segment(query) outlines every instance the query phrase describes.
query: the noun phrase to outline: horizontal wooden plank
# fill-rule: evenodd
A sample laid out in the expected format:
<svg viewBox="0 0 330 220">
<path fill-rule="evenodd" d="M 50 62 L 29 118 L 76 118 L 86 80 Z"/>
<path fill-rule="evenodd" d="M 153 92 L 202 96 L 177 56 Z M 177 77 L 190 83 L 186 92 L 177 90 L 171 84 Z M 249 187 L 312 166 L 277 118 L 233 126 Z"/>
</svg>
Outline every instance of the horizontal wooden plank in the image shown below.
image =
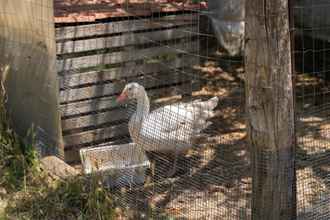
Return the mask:
<svg viewBox="0 0 330 220">
<path fill-rule="evenodd" d="M 75 134 L 64 136 L 65 149 L 69 149 L 76 145 L 80 145 L 90 143 L 97 142 L 97 141 L 109 139 L 114 138 L 117 136 L 121 136 L 129 134 L 128 133 L 127 123 L 123 123 L 123 124 L 111 126 L 109 127 L 96 129 Z"/>
<path fill-rule="evenodd" d="M 173 71 L 179 68 L 186 68 L 198 64 L 199 58 L 195 56 L 185 56 L 178 58 L 167 61 L 151 63 L 138 64 L 134 62 L 128 63 L 123 64 L 121 67 L 101 70 L 99 71 L 88 71 L 90 72 L 71 74 L 67 73 L 59 78 L 60 89 L 70 88 L 84 85 L 89 84 L 94 84 L 99 83 L 103 81 L 118 80 L 124 78 L 137 76 L 142 74 L 146 75 L 163 71 Z"/>
<path fill-rule="evenodd" d="M 68 130 L 93 126 L 98 126 L 107 123 L 122 120 L 128 120 L 129 118 L 128 111 L 130 110 L 122 108 L 118 108 L 109 111 L 96 114 L 91 114 L 83 116 L 67 119 L 62 120 L 62 128 L 65 133 Z"/>
<path fill-rule="evenodd" d="M 89 113 L 91 112 L 103 110 L 113 108 L 118 106 L 118 105 L 115 100 L 116 100 L 116 96 L 112 96 L 112 97 L 99 98 L 85 101 L 72 103 L 61 105 L 60 106 L 61 117 L 71 117 L 76 115 Z"/>
<path fill-rule="evenodd" d="M 115 21 L 104 23 L 92 24 L 75 26 L 61 27 L 56 28 L 55 32 L 57 41 L 69 40 L 79 38 L 94 37 L 92 36 L 102 35 L 117 34 L 122 33 L 142 31 L 151 29 L 168 28 L 185 25 L 192 25 L 197 23 L 198 19 L 198 15 L 190 14 L 183 15 L 174 15 L 157 18 L 149 19 L 130 20 L 120 21 Z"/>
<path fill-rule="evenodd" d="M 168 45 L 162 45 L 154 47 L 143 49 L 136 49 L 128 48 L 128 50 L 109 53 L 103 54 L 98 54 L 86 56 L 70 58 L 58 59 L 57 62 L 57 68 L 58 72 L 68 71 L 75 69 L 88 68 L 98 66 L 114 64 L 122 63 L 131 61 L 152 59 L 153 57 L 166 54 L 170 55 L 182 53 L 197 53 L 198 51 L 199 41 L 195 39 L 196 40 L 187 42 Z"/>
<path fill-rule="evenodd" d="M 193 26 L 191 25 L 177 28 L 169 29 L 154 31 L 138 33 L 130 33 L 108 37 L 103 38 L 99 38 L 87 39 L 71 41 L 59 42 L 56 44 L 56 48 L 57 54 L 64 54 L 80 52 L 95 50 L 106 49 L 104 48 L 122 47 L 131 45 L 144 44 L 155 42 L 177 39 L 196 36 L 196 33 L 198 33 L 198 25 Z"/>
<path fill-rule="evenodd" d="M 110 83 L 99 85 L 95 85 L 81 88 L 73 89 L 68 89 L 60 91 L 60 103 L 64 103 L 86 99 L 88 99 L 105 96 L 109 96 L 117 94 L 121 92 L 124 87 L 127 83 L 119 81 L 118 82 Z M 147 90 L 154 87 L 162 87 L 185 82 L 190 82 L 191 78 L 189 75 L 184 75 L 179 72 L 174 72 L 170 74 L 166 73 L 154 75 L 147 75 L 143 77 L 130 79 L 130 81 L 137 82 L 145 86 Z"/>
</svg>

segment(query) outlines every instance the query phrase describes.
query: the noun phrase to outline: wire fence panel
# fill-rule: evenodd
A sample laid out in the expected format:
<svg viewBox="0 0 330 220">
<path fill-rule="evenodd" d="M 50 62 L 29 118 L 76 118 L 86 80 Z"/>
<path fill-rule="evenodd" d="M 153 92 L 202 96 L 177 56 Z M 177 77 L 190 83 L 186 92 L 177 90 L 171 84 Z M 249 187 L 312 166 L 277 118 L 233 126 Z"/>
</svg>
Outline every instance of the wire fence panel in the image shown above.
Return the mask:
<svg viewBox="0 0 330 220">
<path fill-rule="evenodd" d="M 145 153 L 150 164 L 145 174 L 145 181 L 143 185 L 135 183 L 133 173 L 129 186 L 122 181 L 117 181 L 119 186 L 126 187 L 126 191 L 121 196 L 122 205 L 129 210 L 128 218 L 137 219 L 165 218 L 186 219 L 250 219 L 251 176 L 249 170 L 249 158 L 245 139 L 243 66 L 241 58 L 230 58 L 220 46 L 214 32 L 207 8 L 202 2 L 182 2 L 161 4 L 157 1 L 148 2 L 138 1 L 121 4 L 121 10 L 126 13 L 116 20 L 112 18 L 94 23 L 68 24 L 57 25 L 56 31 L 58 60 L 57 64 L 60 78 L 60 97 L 64 139 L 66 143 L 65 154 L 67 162 L 73 164 L 77 162 L 79 149 L 89 147 L 91 152 L 100 150 L 99 156 L 82 156 L 84 167 L 99 170 L 107 166 L 120 166 L 115 161 L 105 164 L 106 155 L 115 155 L 116 146 L 121 146 L 124 152 L 126 144 L 132 142 Z M 136 152 L 128 147 L 126 153 L 119 153 L 130 166 L 138 166 L 129 155 Z M 128 97 L 128 102 L 120 105 L 115 100 L 121 93 Z M 88 5 L 87 10 L 97 11 L 98 5 Z M 110 179 L 117 176 L 110 172 Z M 113 181 L 104 180 L 113 186 Z M 91 17 L 79 18 L 85 20 Z"/>
<path fill-rule="evenodd" d="M 253 57 L 264 58 L 265 54 L 254 54 L 244 48 L 249 40 L 245 33 L 246 17 L 263 18 L 274 17 L 273 10 L 265 7 L 266 12 L 245 14 L 245 0 L 214 1 L 189 0 L 185 1 L 143 0 L 114 1 L 110 0 L 88 1 L 54 0 L 55 29 L 53 46 L 57 56 L 56 67 L 58 78 L 58 110 L 61 115 L 61 126 L 64 143 L 64 158 L 66 162 L 80 170 L 88 180 L 92 176 L 101 174 L 104 188 L 113 195 L 114 203 L 121 211 L 119 219 L 196 219 L 246 220 L 254 218 L 253 199 L 284 191 L 280 186 L 272 185 L 276 192 L 261 192 L 253 188 L 261 177 L 252 175 L 275 172 L 275 167 L 265 165 L 295 162 L 295 204 L 288 204 L 295 209 L 298 220 L 330 219 L 330 120 L 328 59 L 330 32 L 329 4 L 319 1 L 297 0 L 282 12 L 286 17 L 290 9 L 291 28 L 280 33 L 290 33 L 277 42 L 292 42 L 291 54 L 294 58 L 293 75 L 294 97 L 289 97 L 294 103 L 296 148 L 293 156 L 284 161 L 263 149 L 260 163 L 254 163 L 253 150 L 255 146 L 249 146 L 247 128 L 250 115 L 246 113 L 249 91 L 245 88 L 248 81 L 245 59 Z M 283 176 L 293 169 L 285 167 L 278 175 Z M 72 219 L 80 219 L 79 210 L 75 210 Z M 38 131 L 46 137 L 50 136 L 44 128 Z M 282 76 L 276 70 L 272 70 L 275 76 Z M 21 35 L 27 41 L 30 35 Z M 275 139 L 274 144 L 284 140 Z M 267 96 L 260 92 L 261 99 Z M 280 62 L 280 58 L 270 63 Z M 47 9 L 53 7 L 46 4 Z"/>
<path fill-rule="evenodd" d="M 177 72 L 177 78 L 182 80 L 189 79 L 189 84 L 182 90 L 177 84 L 167 85 L 168 88 L 173 88 L 173 94 L 164 93 L 160 99 L 150 99 L 151 108 L 156 110 L 151 113 L 154 121 L 145 120 L 146 126 L 141 129 L 133 127 L 130 132 L 133 142 L 138 142 L 146 152 L 151 163 L 151 167 L 145 185 L 138 190 L 141 191 L 137 207 L 141 207 L 135 214 L 137 218 L 146 218 L 203 219 L 249 219 L 250 213 L 250 201 L 249 201 L 251 178 L 249 174 L 249 162 L 247 148 L 245 141 L 244 108 L 244 89 L 242 81 L 243 70 L 240 60 L 227 59 L 222 54 L 212 30 L 210 21 L 200 6 L 191 10 L 174 6 L 183 13 L 191 17 L 191 26 L 197 23 L 197 29 L 187 28 L 183 32 L 187 33 L 185 39 L 175 38 L 171 41 L 161 41 L 157 39 L 154 43 L 164 52 L 169 48 L 176 52 L 182 53 L 182 57 L 168 53 L 174 59 L 194 60 L 193 65 L 188 65 L 181 68 L 171 68 L 174 66 L 168 66 L 163 58 L 157 60 L 168 77 Z M 208 137 L 203 141 L 194 143 L 193 140 L 198 129 L 193 127 L 196 119 L 204 119 L 197 113 L 203 110 L 203 103 L 199 103 L 199 99 L 206 101 L 213 97 L 219 98 L 219 104 L 215 104 L 214 110 L 210 109 L 205 118 L 212 124 L 203 131 Z M 140 109 L 144 109 L 143 104 L 150 102 L 146 100 L 138 101 L 136 108 L 129 108 L 133 120 L 139 121 Z M 173 133 L 161 133 L 162 128 L 168 126 L 167 118 L 171 124 L 184 123 L 183 128 L 177 130 Z M 172 12 L 155 14 L 149 18 L 151 23 L 156 23 L 160 18 L 172 15 Z M 145 77 L 140 83 L 146 87 L 150 82 Z M 136 188 L 127 193 L 128 198 L 134 196 Z M 162 80 L 157 76 L 151 80 L 155 82 Z M 133 24 L 139 21 L 134 17 L 131 21 Z M 185 102 L 188 107 L 175 103 Z M 140 48 L 130 48 L 137 53 Z M 143 8 L 147 9 L 151 6 L 146 4 Z M 140 132 L 134 137 L 135 130 Z M 188 42 L 181 47 L 183 41 Z M 149 48 L 145 44 L 142 49 Z M 197 99 L 197 105 L 193 104 Z"/>
<path fill-rule="evenodd" d="M 330 209 L 329 205 L 330 197 L 330 190 L 329 186 L 330 176 L 330 156 L 329 151 L 330 147 L 329 124 L 329 72 L 328 53 L 330 46 L 328 42 L 329 36 L 329 24 L 330 19 L 328 14 L 329 6 L 327 3 L 320 1 L 314 1 L 310 2 L 301 0 L 296 2 L 292 9 L 294 17 L 294 27 L 291 31 L 295 38 L 295 47 L 293 53 L 295 54 L 296 108 L 296 121 L 297 151 L 296 155 L 297 161 L 296 173 L 297 179 L 297 212 L 298 219 L 330 219 Z"/>
</svg>

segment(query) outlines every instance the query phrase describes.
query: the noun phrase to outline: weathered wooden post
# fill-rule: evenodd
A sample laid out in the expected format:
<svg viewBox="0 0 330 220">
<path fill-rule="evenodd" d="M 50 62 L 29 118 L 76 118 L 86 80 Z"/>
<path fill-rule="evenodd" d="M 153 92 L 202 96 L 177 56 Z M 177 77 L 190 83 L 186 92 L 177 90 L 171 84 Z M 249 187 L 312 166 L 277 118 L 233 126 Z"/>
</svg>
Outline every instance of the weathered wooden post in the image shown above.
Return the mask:
<svg viewBox="0 0 330 220">
<path fill-rule="evenodd" d="M 0 0 L 0 67 L 3 69 L 8 69 L 6 76 L 2 76 L 8 98 L 6 104 L 11 120 L 16 131 L 22 136 L 26 135 L 27 131 L 33 126 L 37 141 L 43 156 L 51 154 L 56 154 L 63 157 L 63 149 L 60 118 L 58 103 L 58 85 L 56 68 L 55 64 L 56 60 L 56 54 L 53 17 L 53 0 Z"/>
<path fill-rule="evenodd" d="M 245 50 L 246 80 L 246 96 L 248 135 L 251 148 L 253 181 L 252 212 L 252 219 L 265 220 L 290 220 L 294 219 L 296 214 L 295 207 L 295 170 L 294 165 L 295 151 L 294 114 L 290 41 L 289 18 L 288 0 L 250 0 L 246 5 L 246 46 Z"/>
</svg>

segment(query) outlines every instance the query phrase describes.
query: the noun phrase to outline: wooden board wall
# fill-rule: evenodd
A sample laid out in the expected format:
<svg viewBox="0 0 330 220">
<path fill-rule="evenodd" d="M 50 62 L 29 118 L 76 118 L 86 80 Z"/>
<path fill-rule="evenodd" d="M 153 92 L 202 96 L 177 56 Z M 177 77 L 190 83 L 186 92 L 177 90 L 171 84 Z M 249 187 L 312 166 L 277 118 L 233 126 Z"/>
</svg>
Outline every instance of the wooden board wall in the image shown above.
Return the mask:
<svg viewBox="0 0 330 220">
<path fill-rule="evenodd" d="M 198 24 L 198 14 L 182 14 L 152 18 L 116 21 L 83 25 L 58 27 L 56 31 L 57 46 L 57 68 L 60 79 L 60 99 L 66 160 L 69 163 L 79 162 L 79 148 L 91 146 L 128 136 L 127 123 L 127 109 L 117 105 L 115 99 L 127 82 L 139 82 L 145 86 L 151 98 L 161 97 L 165 94 L 185 94 L 193 92 L 192 81 L 194 77 L 192 73 L 192 66 L 199 63 L 198 51 L 199 47 Z"/>
</svg>

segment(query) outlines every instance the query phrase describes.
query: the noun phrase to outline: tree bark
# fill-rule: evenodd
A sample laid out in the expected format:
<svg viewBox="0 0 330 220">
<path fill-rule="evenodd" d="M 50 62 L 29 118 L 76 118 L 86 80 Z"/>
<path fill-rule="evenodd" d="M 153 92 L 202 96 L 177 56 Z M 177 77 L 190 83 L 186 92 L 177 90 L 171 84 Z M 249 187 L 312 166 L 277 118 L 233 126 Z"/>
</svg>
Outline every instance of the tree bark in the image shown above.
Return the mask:
<svg viewBox="0 0 330 220">
<path fill-rule="evenodd" d="M 292 74 L 289 17 L 288 0 L 250 0 L 246 5 L 246 29 L 245 33 L 246 39 L 245 57 L 246 73 L 246 99 L 248 134 L 252 158 L 253 191 L 252 200 L 252 219 L 265 220 L 293 220 L 296 214 L 295 205 L 296 201 L 295 188 L 295 140 Z"/>
<path fill-rule="evenodd" d="M 56 66 L 56 55 L 53 7 L 53 0 L 23 0 L 0 0 L 0 69 L 8 69 L 8 73 L 2 76 L 1 79 L 5 86 L 5 90 L 7 97 L 6 107 L 15 130 L 21 137 L 25 137 L 30 129 L 34 127 L 34 131 L 36 138 L 35 143 L 38 147 L 42 156 L 51 155 L 64 156 L 58 96 L 59 91 L 58 84 Z"/>
</svg>

